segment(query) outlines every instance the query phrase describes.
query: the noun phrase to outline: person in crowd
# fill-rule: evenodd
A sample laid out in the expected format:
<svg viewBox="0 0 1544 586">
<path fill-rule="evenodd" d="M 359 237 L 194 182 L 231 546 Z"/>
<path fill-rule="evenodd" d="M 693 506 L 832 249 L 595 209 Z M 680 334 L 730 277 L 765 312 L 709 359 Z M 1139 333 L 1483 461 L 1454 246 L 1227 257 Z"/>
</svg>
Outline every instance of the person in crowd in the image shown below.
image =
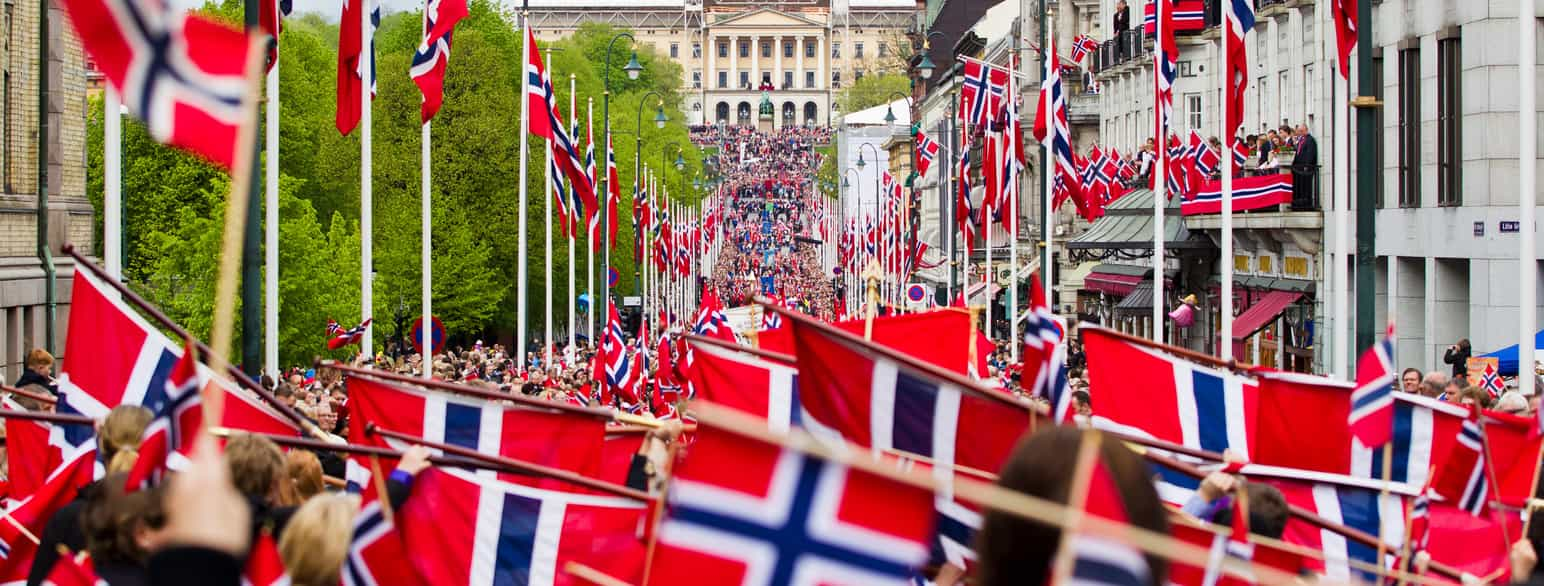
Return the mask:
<svg viewBox="0 0 1544 586">
<path fill-rule="evenodd" d="M 1010 514 L 989 510 L 984 515 L 976 544 L 978 563 L 975 583 L 984 586 L 1001 586 L 1044 583 L 1049 576 L 1058 541 L 1063 537 L 1059 529 Z M 1097 433 L 1064 426 L 1044 428 L 1020 441 L 1001 470 L 997 485 L 1056 503 L 1068 503 L 1079 455 L 1085 433 Z M 1160 534 L 1167 534 L 1166 514 L 1150 478 L 1149 469 L 1143 459 L 1119 442 L 1107 439 L 1099 443 L 1098 456 L 1116 486 L 1131 525 Z M 1167 576 L 1167 559 L 1147 554 L 1146 559 L 1150 569 L 1149 584 L 1162 584 Z"/>
<path fill-rule="evenodd" d="M 281 536 L 295 510 L 294 506 L 284 506 L 282 497 L 283 487 L 287 478 L 285 457 L 279 447 L 268 438 L 252 434 L 238 433 L 227 439 L 224 453 L 231 477 L 238 489 L 248 500 L 253 513 L 255 527 L 270 526 L 275 536 Z"/>
<path fill-rule="evenodd" d="M 312 497 L 299 507 L 277 545 L 281 559 L 294 586 L 334 586 L 339 584 L 341 568 L 351 542 L 350 536 L 355 515 L 360 505 L 356 495 L 332 493 Z"/>
<path fill-rule="evenodd" d="M 285 456 L 285 466 L 283 480 L 276 503 L 282 506 L 297 506 L 321 492 L 325 488 L 322 465 L 315 453 L 303 450 L 290 450 Z"/>
<path fill-rule="evenodd" d="M 1421 395 L 1432 398 L 1440 398 L 1448 382 L 1448 376 L 1441 372 L 1433 371 L 1428 373 L 1422 378 L 1421 391 Z"/>
<path fill-rule="evenodd" d="M 54 358 L 48 351 L 40 348 L 35 348 L 27 354 L 24 371 L 13 386 L 24 387 L 34 384 L 40 385 L 48 389 L 51 394 L 58 395 L 58 388 L 53 376 Z"/>
<path fill-rule="evenodd" d="M 1413 394 L 1420 394 L 1420 388 L 1422 375 L 1420 370 L 1415 368 L 1406 368 L 1401 374 L 1401 391 Z"/>
<path fill-rule="evenodd" d="M 1529 415 L 1530 409 L 1528 398 L 1515 390 L 1510 390 L 1501 395 L 1491 406 L 1492 409 L 1498 411 L 1509 414 L 1524 416 Z"/>
<path fill-rule="evenodd" d="M 1112 20 L 1112 31 L 1117 38 L 1130 28 L 1130 18 L 1129 9 L 1126 0 L 1118 0 L 1116 4 Z"/>
<path fill-rule="evenodd" d="M 161 531 L 165 524 L 162 491 L 157 487 L 125 492 L 126 473 L 114 473 L 93 484 L 84 492 L 79 525 L 85 538 L 86 547 L 98 576 L 110 586 L 133 586 L 150 584 L 145 562 L 150 552 L 160 545 Z"/>
<path fill-rule="evenodd" d="M 120 405 L 109 412 L 98 428 L 98 450 L 100 458 L 107 462 L 107 474 L 126 474 L 134 465 L 142 434 L 154 415 L 147 408 L 131 405 Z M 60 508 L 48 521 L 39 537 L 39 545 L 27 578 L 27 586 L 37 586 L 43 583 L 58 557 L 61 545 L 69 551 L 82 551 L 88 546 L 81 522 L 85 500 L 95 486 L 87 486 L 76 499 Z"/>
<path fill-rule="evenodd" d="M 1241 482 L 1247 505 L 1249 533 L 1279 540 L 1285 530 L 1289 515 L 1289 507 L 1282 493 L 1275 487 L 1265 483 L 1245 481 L 1239 476 L 1220 471 L 1207 475 L 1188 501 L 1181 507 L 1184 512 L 1204 521 L 1230 527 L 1232 521 L 1233 501 Z"/>
<path fill-rule="evenodd" d="M 1472 353 L 1470 342 L 1467 338 L 1463 338 L 1456 343 L 1450 346 L 1445 350 L 1443 358 L 1444 363 L 1451 366 L 1452 376 L 1457 377 L 1467 375 L 1467 360 L 1471 357 Z"/>
<path fill-rule="evenodd" d="M 1451 377 L 1443 388 L 1443 392 L 1438 398 L 1442 400 L 1466 405 L 1475 404 L 1482 408 L 1488 408 L 1490 397 L 1486 391 L 1473 387 L 1465 376 Z M 1485 401 L 1465 401 L 1468 397 L 1465 393 L 1470 390 L 1475 390 L 1485 397 Z"/>
</svg>

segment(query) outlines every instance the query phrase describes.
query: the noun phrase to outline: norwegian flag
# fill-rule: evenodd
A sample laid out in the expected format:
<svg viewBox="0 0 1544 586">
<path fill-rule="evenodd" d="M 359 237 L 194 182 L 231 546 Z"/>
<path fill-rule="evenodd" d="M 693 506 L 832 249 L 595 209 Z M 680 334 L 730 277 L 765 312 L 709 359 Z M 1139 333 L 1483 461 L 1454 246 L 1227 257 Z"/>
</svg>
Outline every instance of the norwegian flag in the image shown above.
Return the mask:
<svg viewBox="0 0 1544 586">
<path fill-rule="evenodd" d="M 6 497 L 13 501 L 19 501 L 31 495 L 46 482 L 48 475 L 62 463 L 64 452 L 61 445 L 56 445 L 50 442 L 53 426 L 46 422 L 17 419 L 7 419 L 5 423 L 7 443 L 6 479 L 8 483 Z M 20 404 L 7 397 L 0 400 L 6 409 L 25 410 Z M 3 576 L 0 576 L 0 583 L 4 583 Z"/>
<path fill-rule="evenodd" d="M 259 27 L 263 32 L 271 37 L 267 50 L 267 70 L 270 71 L 277 62 L 278 56 L 278 43 L 282 29 L 282 17 L 287 17 L 291 12 L 293 7 L 291 0 L 264 0 L 259 7 Z"/>
<path fill-rule="evenodd" d="M 344 0 L 339 27 L 335 126 L 341 134 L 347 135 L 359 124 L 362 115 L 360 94 L 367 73 L 362 71 L 364 50 L 361 40 L 361 18 L 359 12 L 367 1 L 370 7 L 370 45 L 368 49 L 370 55 L 369 88 L 373 101 L 376 91 L 376 69 L 377 61 L 374 57 L 374 36 L 380 25 L 381 14 L 378 0 Z"/>
<path fill-rule="evenodd" d="M 424 9 L 425 34 L 412 59 L 410 76 L 422 92 L 421 122 L 426 123 L 432 119 L 439 110 L 443 101 L 443 87 L 450 54 L 451 36 L 454 26 L 469 13 L 466 0 L 428 0 Z"/>
<path fill-rule="evenodd" d="M 365 431 L 366 423 L 374 423 L 383 428 L 433 441 L 526 461 L 594 477 L 600 472 L 595 468 L 604 438 L 604 424 L 600 419 L 548 409 L 512 406 L 506 403 L 394 385 L 368 377 L 354 376 L 347 380 L 350 414 L 355 423 L 349 426 L 349 441 L 354 444 L 405 449 L 407 445 Z M 534 482 L 534 478 L 500 473 L 499 478 L 512 482 Z"/>
<path fill-rule="evenodd" d="M 988 111 L 988 98 L 991 91 L 988 72 L 991 68 L 977 61 L 967 61 L 964 65 L 963 81 L 960 93 L 961 104 L 959 111 L 963 121 L 970 126 L 980 126 L 986 122 Z"/>
<path fill-rule="evenodd" d="M 595 199 L 593 185 L 590 181 L 570 133 L 564 126 L 554 90 L 534 36 L 534 30 L 529 28 L 525 32 L 526 51 L 528 56 L 526 89 L 530 116 L 527 129 L 531 135 L 548 140 L 554 165 L 569 179 L 569 185 L 578 200 L 591 201 Z M 440 0 L 464 2 L 466 0 Z"/>
<path fill-rule="evenodd" d="M 1150 583 L 1151 569 L 1141 552 L 1117 538 L 1081 533 L 1074 533 L 1068 546 L 1073 552 L 1074 559 L 1068 584 L 1142 585 Z M 1083 508 L 1084 513 L 1119 523 L 1130 523 L 1118 486 L 1101 458 L 1096 456 L 1089 471 L 1088 486 Z"/>
<path fill-rule="evenodd" d="M 606 172 L 607 176 L 606 185 L 607 189 L 606 196 L 607 200 L 604 206 L 607 224 L 607 233 L 603 245 L 608 248 L 614 245 L 618 228 L 617 213 L 618 203 L 620 199 L 620 187 L 617 163 L 611 140 L 611 136 L 608 132 L 606 148 Z M 592 237 L 594 250 L 600 252 L 601 242 L 597 235 Z"/>
<path fill-rule="evenodd" d="M 1079 34 L 1072 40 L 1071 60 L 1076 63 L 1082 64 L 1087 56 L 1099 48 L 1099 42 L 1091 36 L 1086 34 Z"/>
<path fill-rule="evenodd" d="M 1031 299 L 1030 310 L 1025 320 L 1024 346 L 1022 355 L 1021 386 L 1025 391 L 1047 399 L 1052 411 L 1052 420 L 1056 422 L 1072 421 L 1071 396 L 1065 369 L 1065 349 L 1061 342 L 1064 327 L 1048 306 L 1038 272 L 1030 276 Z"/>
<path fill-rule="evenodd" d="M 469 472 L 431 467 L 414 478 L 412 494 L 397 512 L 396 520 L 406 552 L 433 552 L 433 555 L 411 555 L 407 558 L 423 584 L 578 584 L 578 580 L 562 570 L 566 563 L 578 562 L 630 583 L 641 583 L 646 548 L 636 533 L 646 510 L 642 502 L 626 498 L 590 495 L 562 490 L 547 490 L 499 482 Z"/>
<path fill-rule="evenodd" d="M 94 443 L 72 452 L 59 467 L 51 471 L 45 484 L 31 495 L 8 506 L 3 513 L 7 521 L 0 524 L 0 577 L 6 578 L 7 582 L 24 580 L 37 552 L 38 544 L 28 537 L 42 534 L 46 524 L 59 510 L 76 499 L 79 490 L 93 481 L 97 453 Z M 83 427 L 89 432 L 90 426 L 70 426 Z"/>
<path fill-rule="evenodd" d="M 1330 0 L 1331 17 L 1336 29 L 1336 37 L 1339 66 L 1339 70 L 1343 79 L 1348 79 L 1350 63 L 1350 53 L 1358 41 L 1359 29 L 1359 17 L 1357 0 Z"/>
<path fill-rule="evenodd" d="M 1226 136 L 1235 136 L 1243 122 L 1245 102 L 1245 92 L 1249 79 L 1248 54 L 1245 42 L 1245 35 L 1253 28 L 1255 20 L 1251 2 L 1247 0 L 1226 0 L 1231 8 L 1227 13 L 1227 46 L 1229 71 L 1225 72 L 1225 84 Z"/>
<path fill-rule="evenodd" d="M 962 129 L 962 146 L 956 173 L 956 181 L 958 189 L 956 194 L 955 219 L 962 237 L 964 247 L 967 252 L 971 250 L 979 227 L 978 216 L 979 211 L 972 200 L 969 177 L 970 157 L 970 143 L 969 138 Z"/>
<path fill-rule="evenodd" d="M 549 156 L 548 161 L 548 177 L 551 178 L 552 194 L 554 199 L 553 206 L 562 237 L 566 239 L 576 238 L 579 221 L 579 209 L 571 204 L 578 202 L 570 200 L 569 191 L 564 181 L 564 177 L 555 156 Z"/>
<path fill-rule="evenodd" d="M 279 553 L 275 540 L 269 530 L 262 530 L 256 538 L 248 555 L 242 578 L 242 586 L 290 586 L 291 582 Z"/>
<path fill-rule="evenodd" d="M 358 325 L 345 331 L 336 321 L 328 319 L 327 332 L 329 338 L 327 344 L 329 350 L 336 350 L 343 347 L 360 343 L 365 332 L 369 327 L 372 320 L 366 319 Z"/>
<path fill-rule="evenodd" d="M 653 563 L 654 583 L 673 584 L 769 585 L 812 584 L 909 584 L 913 571 L 927 560 L 933 495 L 930 491 L 701 423 L 692 453 L 676 470 L 669 493 L 670 509 L 658 530 L 658 549 Z"/>
<path fill-rule="evenodd" d="M 1432 489 L 1437 493 L 1472 515 L 1479 516 L 1483 514 L 1491 498 L 1491 488 L 1485 448 L 1485 434 L 1477 412 L 1464 420 L 1457 438 L 1457 443 L 1450 454 L 1446 465 L 1436 471 L 1436 475 L 1432 482 Z"/>
<path fill-rule="evenodd" d="M 940 146 L 936 141 L 929 137 L 919 129 L 915 132 L 915 138 L 917 153 L 918 169 L 917 167 L 918 177 L 925 177 L 939 154 Z"/>
<path fill-rule="evenodd" d="M 690 377 L 700 399 L 727 406 L 765 419 L 769 430 L 781 433 L 801 424 L 796 368 L 779 362 L 757 358 L 727 349 L 704 344 L 694 345 L 695 361 Z"/>
<path fill-rule="evenodd" d="M 1071 137 L 1067 114 L 1067 104 L 1059 68 L 1054 63 L 1055 59 L 1049 59 L 1046 64 L 1045 77 L 1038 102 L 1039 106 L 1033 129 L 1034 136 L 1046 145 L 1054 158 L 1054 178 L 1061 195 L 1053 199 L 1052 209 L 1058 208 L 1068 197 L 1075 201 L 1086 201 L 1083 195 L 1071 143 Z M 1054 38 L 1045 51 L 1047 55 L 1055 55 Z"/>
<path fill-rule="evenodd" d="M 1174 7 L 1168 0 L 1159 0 L 1148 5 L 1156 7 L 1157 42 L 1154 53 L 1155 107 L 1155 137 L 1158 156 L 1163 158 L 1166 167 L 1174 167 L 1168 160 L 1170 152 L 1161 144 L 1169 134 L 1169 129 L 1173 115 L 1173 87 L 1177 77 L 1177 58 L 1179 53 L 1175 34 Z M 1167 172 L 1172 177 L 1173 171 Z"/>
<path fill-rule="evenodd" d="M 1505 384 L 1500 374 L 1492 363 L 1487 363 L 1481 374 L 1479 387 L 1487 391 L 1487 392 L 1493 400 L 1505 391 Z"/>
<path fill-rule="evenodd" d="M 130 0 L 68 0 L 63 3 L 85 52 L 123 99 L 123 104 L 147 125 L 150 135 L 160 142 L 183 148 L 227 169 L 233 167 L 238 150 L 237 129 L 250 114 L 243 104 L 249 81 L 246 69 L 252 45 L 247 35 L 220 22 L 159 3 Z"/>
<path fill-rule="evenodd" d="M 1249 148 L 1244 142 L 1242 138 L 1235 136 L 1232 145 L 1232 151 L 1235 173 L 1244 168 L 1248 158 Z"/>
<path fill-rule="evenodd" d="M 631 363 L 633 359 L 627 349 L 617 307 L 613 304 L 608 307 L 610 312 L 602 341 L 599 355 L 604 365 L 606 391 L 616 394 L 629 402 L 637 402 L 635 390 L 638 382 L 635 378 L 639 373 Z"/>
<path fill-rule="evenodd" d="M 1392 359 L 1394 330 L 1391 323 L 1387 329 L 1385 337 L 1377 342 L 1360 357 L 1358 362 L 1356 386 L 1351 395 L 1352 406 L 1346 419 L 1353 435 L 1364 446 L 1371 448 L 1379 447 L 1391 440 L 1394 415 L 1394 403 L 1393 394 L 1396 372 Z"/>
<path fill-rule="evenodd" d="M 699 312 L 692 331 L 697 335 L 719 339 L 728 342 L 736 342 L 734 333 L 730 328 L 727 315 L 721 302 L 715 290 L 711 288 L 704 292 Z"/>
<path fill-rule="evenodd" d="M 1413 553 L 1427 550 L 1430 542 L 1431 501 L 1432 491 L 1428 488 L 1423 490 L 1412 499 L 1408 517 L 1408 522 L 1410 526 L 1410 534 L 1408 538 Z"/>
<path fill-rule="evenodd" d="M 203 425 L 201 394 L 205 381 L 198 367 L 195 350 L 190 341 L 182 356 L 176 363 L 166 381 L 166 400 L 143 432 L 138 457 L 125 482 L 125 490 L 132 491 L 142 489 L 160 481 L 168 470 L 177 470 L 186 464 L 199 428 Z"/>
<path fill-rule="evenodd" d="M 1194 185 L 1199 185 L 1201 181 L 1205 180 L 1215 173 L 1220 165 L 1220 154 L 1208 141 L 1204 140 L 1196 130 L 1192 129 L 1190 139 L 1190 151 L 1194 169 L 1198 175 L 1192 175 L 1190 183 Z"/>
<path fill-rule="evenodd" d="M 355 517 L 349 547 L 341 574 L 341 581 L 344 586 L 376 586 L 423 581 L 409 561 L 401 534 L 386 513 L 382 499 L 374 498 L 367 501 Z M 369 470 L 356 465 L 350 470 L 361 470 L 363 475 L 362 482 L 368 482 Z"/>
</svg>

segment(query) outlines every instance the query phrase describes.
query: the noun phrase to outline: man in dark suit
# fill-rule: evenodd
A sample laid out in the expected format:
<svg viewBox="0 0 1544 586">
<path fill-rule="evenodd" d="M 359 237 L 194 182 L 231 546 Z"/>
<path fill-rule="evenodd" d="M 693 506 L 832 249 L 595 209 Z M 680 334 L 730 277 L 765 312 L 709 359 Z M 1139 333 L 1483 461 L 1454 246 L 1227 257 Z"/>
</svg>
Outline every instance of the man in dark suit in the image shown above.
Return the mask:
<svg viewBox="0 0 1544 586">
<path fill-rule="evenodd" d="M 1297 140 L 1296 152 L 1291 166 L 1293 179 L 1293 209 L 1307 210 L 1316 208 L 1316 189 L 1318 164 L 1317 141 L 1309 132 L 1306 125 L 1298 125 L 1296 129 Z"/>
<path fill-rule="evenodd" d="M 1123 59 L 1127 57 L 1126 42 L 1124 38 L 1124 34 L 1129 28 L 1129 11 L 1126 0 L 1118 0 L 1114 11 L 1112 29 L 1113 33 L 1111 39 L 1116 41 L 1117 59 Z"/>
</svg>

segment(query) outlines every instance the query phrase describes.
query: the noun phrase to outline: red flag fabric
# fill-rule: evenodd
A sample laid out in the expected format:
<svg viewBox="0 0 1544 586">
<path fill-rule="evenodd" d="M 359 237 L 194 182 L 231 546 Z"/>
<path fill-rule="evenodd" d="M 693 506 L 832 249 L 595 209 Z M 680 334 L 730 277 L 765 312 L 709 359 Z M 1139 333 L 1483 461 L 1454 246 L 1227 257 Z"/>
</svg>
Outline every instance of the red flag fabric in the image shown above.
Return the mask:
<svg viewBox="0 0 1544 586">
<path fill-rule="evenodd" d="M 263 530 L 258 535 L 248 555 L 243 574 L 243 586 L 289 586 L 290 582 L 271 531 Z"/>
<path fill-rule="evenodd" d="M 975 330 L 975 364 L 971 363 L 971 320 L 969 312 L 959 309 L 942 308 L 938 310 L 893 316 L 878 317 L 873 320 L 872 341 L 920 360 L 965 375 L 988 372 L 986 360 L 996 349 L 983 332 Z M 760 331 L 758 338 L 759 348 L 794 355 L 795 349 L 789 330 Z M 836 328 L 862 335 L 865 327 L 865 319 L 854 319 L 833 324 Z"/>
<path fill-rule="evenodd" d="M 709 401 L 765 418 L 770 430 L 782 432 L 799 423 L 800 410 L 796 385 L 798 370 L 792 366 L 758 358 L 710 345 L 694 345 L 695 360 L 691 375 L 698 399 Z"/>
<path fill-rule="evenodd" d="M 1337 49 L 1340 73 L 1343 79 L 1349 79 L 1350 55 L 1359 38 L 1359 20 L 1357 0 L 1331 0 L 1330 4 L 1332 20 L 1336 30 Z"/>
<path fill-rule="evenodd" d="M 125 490 L 131 491 L 146 487 L 160 480 L 168 470 L 180 468 L 192 451 L 196 435 L 203 426 L 203 412 L 201 396 L 205 381 L 199 370 L 196 348 L 189 342 L 182 355 L 173 366 L 166 380 L 166 400 L 143 432 L 138 456 L 125 481 Z"/>
</svg>

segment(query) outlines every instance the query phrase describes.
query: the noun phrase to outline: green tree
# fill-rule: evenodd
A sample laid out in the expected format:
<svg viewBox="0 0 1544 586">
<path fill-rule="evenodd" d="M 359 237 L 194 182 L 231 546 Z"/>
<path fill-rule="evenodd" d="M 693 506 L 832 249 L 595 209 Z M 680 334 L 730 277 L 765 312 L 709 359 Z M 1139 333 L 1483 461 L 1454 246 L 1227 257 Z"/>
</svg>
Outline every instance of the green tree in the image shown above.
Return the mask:
<svg viewBox="0 0 1544 586">
<path fill-rule="evenodd" d="M 843 88 L 837 95 L 836 102 L 839 112 L 850 113 L 890 102 L 895 99 L 894 93 L 898 92 L 903 95 L 910 97 L 911 80 L 900 73 L 882 73 L 875 75 L 868 75 Z"/>
</svg>

